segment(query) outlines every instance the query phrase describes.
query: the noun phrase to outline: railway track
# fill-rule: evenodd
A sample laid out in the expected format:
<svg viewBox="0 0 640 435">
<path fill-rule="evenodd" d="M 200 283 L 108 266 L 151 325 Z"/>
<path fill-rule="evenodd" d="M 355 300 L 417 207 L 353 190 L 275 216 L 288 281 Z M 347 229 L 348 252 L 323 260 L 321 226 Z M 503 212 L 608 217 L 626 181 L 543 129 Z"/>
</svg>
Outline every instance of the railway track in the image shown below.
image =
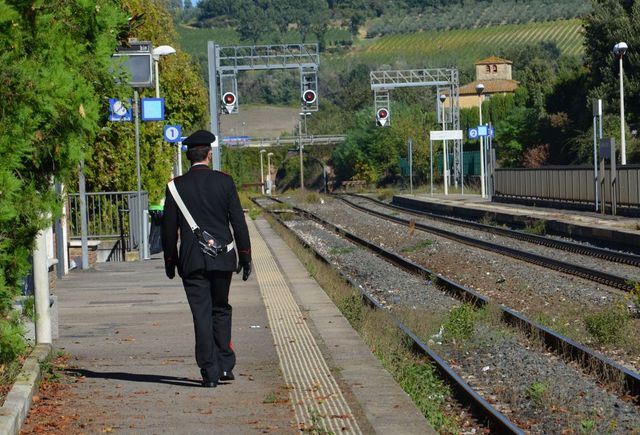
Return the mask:
<svg viewBox="0 0 640 435">
<path fill-rule="evenodd" d="M 637 405 L 640 392 L 640 376 L 636 373 L 597 353 L 543 326 L 536 324 L 517 312 L 506 307 L 500 306 L 501 316 L 506 323 L 516 326 L 530 336 L 542 339 L 545 345 L 566 360 L 579 364 L 584 370 L 602 381 L 608 381 L 612 379 L 622 379 L 623 387 L 626 393 L 634 396 Z M 431 271 L 360 237 L 321 218 L 303 209 L 293 207 L 292 210 L 296 213 L 318 223 L 345 238 L 374 252 L 397 266 L 421 276 L 435 276 Z M 461 300 L 470 301 L 477 306 L 483 306 L 491 303 L 490 299 L 445 277 L 437 276 L 435 282 L 442 290 L 455 295 Z M 400 327 L 414 342 L 417 347 L 434 361 L 441 368 L 441 372 L 448 373 L 443 376 L 455 385 L 460 379 L 436 353 L 418 339 L 414 333 L 396 320 Z M 486 404 L 481 402 L 473 405 L 474 409 L 490 422 L 490 426 L 503 425 L 503 415 L 489 417 L 483 414 L 490 411 L 485 410 Z M 462 392 L 466 403 L 475 403 L 476 399 L 472 391 Z M 371 298 L 364 294 L 369 304 L 382 308 Z M 457 386 L 456 390 L 464 390 L 469 389 L 468 385 L 464 386 Z M 515 429 L 508 429 L 506 425 L 504 431 L 510 431 Z"/>
<path fill-rule="evenodd" d="M 456 398 L 460 403 L 468 407 L 474 417 L 494 433 L 515 434 L 524 434 L 525 432 L 512 422 L 480 395 L 466 382 L 455 371 L 451 366 L 432 349 L 419 339 L 413 331 L 396 318 L 391 316 L 396 325 L 413 344 L 414 350 L 429 358 L 434 364 L 442 378 L 452 387 Z M 271 211 L 258 200 L 254 199 L 252 201 L 261 208 L 271 214 L 281 226 L 294 235 L 299 243 L 314 252 L 317 258 L 329 265 L 329 261 L 300 237 L 289 229 L 279 215 L 287 210 Z M 363 301 L 373 309 L 384 311 L 384 307 L 373 297 L 365 291 L 361 291 Z M 293 211 L 302 215 L 307 215 L 304 210 L 294 207 Z M 283 204 L 281 200 L 275 198 L 264 198 L 275 203 Z M 345 278 L 353 288 L 358 288 L 357 284 L 346 277 Z"/>
<path fill-rule="evenodd" d="M 417 228 L 467 245 L 494 252 L 534 264 L 603 284 L 629 292 L 634 289 L 633 283 L 627 278 L 600 271 L 517 249 L 482 240 L 407 219 L 374 210 L 340 196 L 339 199 L 355 209 L 386 220 L 409 226 L 413 224 Z M 497 228 L 481 224 L 473 225 L 473 223 L 451 218 L 445 218 L 447 222 L 506 236 L 528 241 L 529 235 L 514 231 Z M 592 255 L 605 259 L 613 258 L 619 260 L 625 259 L 625 264 L 633 264 L 636 260 L 634 255 L 613 252 L 609 258 L 603 256 L 609 251 L 598 248 L 584 247 L 580 253 L 584 255 Z M 538 237 L 530 238 L 535 243 L 560 249 L 576 251 L 580 248 L 574 244 Z M 413 211 L 379 202 L 362 196 L 357 196 L 387 207 L 420 216 L 424 215 Z M 429 219 L 433 216 L 429 214 Z"/>
<path fill-rule="evenodd" d="M 364 195 L 356 194 L 345 194 L 344 197 L 353 197 L 367 200 L 384 207 L 421 217 L 426 217 L 430 219 L 444 222 L 490 233 L 544 246 L 601 259 L 613 262 L 640 267 L 640 255 L 600 248 L 583 244 L 560 240 L 538 235 L 525 233 L 521 231 L 498 227 L 477 222 L 420 211 L 409 208 L 387 203 Z"/>
<path fill-rule="evenodd" d="M 609 382 L 613 379 L 619 379 L 625 394 L 633 396 L 635 404 L 640 404 L 640 375 L 608 358 L 558 333 L 531 320 L 519 313 L 503 305 L 495 304 L 488 298 L 454 281 L 442 276 L 436 276 L 431 270 L 410 261 L 400 255 L 383 248 L 348 231 L 310 212 L 294 206 L 292 210 L 296 213 L 318 223 L 344 238 L 368 249 L 390 262 L 404 269 L 421 276 L 435 276 L 435 280 L 438 287 L 464 301 L 470 302 L 479 307 L 490 304 L 497 306 L 505 323 L 515 326 L 529 336 L 541 339 L 545 346 L 564 359 L 577 364 L 592 376 L 603 382 Z M 271 197 L 272 201 L 282 202 Z"/>
</svg>

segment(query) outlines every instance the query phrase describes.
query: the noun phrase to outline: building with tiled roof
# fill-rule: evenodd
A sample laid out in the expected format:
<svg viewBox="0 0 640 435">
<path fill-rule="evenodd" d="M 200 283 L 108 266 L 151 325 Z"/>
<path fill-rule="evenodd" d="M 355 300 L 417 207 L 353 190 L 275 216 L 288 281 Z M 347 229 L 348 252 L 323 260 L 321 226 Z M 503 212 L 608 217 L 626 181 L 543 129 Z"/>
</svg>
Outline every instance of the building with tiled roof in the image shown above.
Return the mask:
<svg viewBox="0 0 640 435">
<path fill-rule="evenodd" d="M 490 99 L 492 95 L 514 93 L 518 86 L 518 82 L 512 79 L 512 62 L 495 56 L 492 56 L 475 63 L 476 73 L 476 80 L 470 83 L 464 85 L 459 88 L 460 104 L 460 108 L 478 107 L 479 103 L 479 99 L 476 90 L 476 85 L 481 83 L 485 86 L 483 94 L 484 99 Z"/>
</svg>

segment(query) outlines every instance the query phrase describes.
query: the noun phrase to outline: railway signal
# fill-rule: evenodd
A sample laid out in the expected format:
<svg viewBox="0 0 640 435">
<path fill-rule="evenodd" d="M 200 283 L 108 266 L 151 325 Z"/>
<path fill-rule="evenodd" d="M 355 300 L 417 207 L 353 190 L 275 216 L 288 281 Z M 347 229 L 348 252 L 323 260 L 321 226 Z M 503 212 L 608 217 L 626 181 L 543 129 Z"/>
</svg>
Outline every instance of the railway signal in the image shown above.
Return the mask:
<svg viewBox="0 0 640 435">
<path fill-rule="evenodd" d="M 387 123 L 389 119 L 389 111 L 385 108 L 381 108 L 377 110 L 376 115 L 376 121 L 378 125 L 384 127 Z"/>
<path fill-rule="evenodd" d="M 309 105 L 315 103 L 317 99 L 317 95 L 315 91 L 314 90 L 308 89 L 303 92 L 302 96 L 302 100 L 304 104 Z"/>
<path fill-rule="evenodd" d="M 227 92 L 222 96 L 223 104 L 224 104 L 226 113 L 232 113 L 235 108 L 237 103 L 237 99 L 236 95 L 232 92 Z"/>
</svg>

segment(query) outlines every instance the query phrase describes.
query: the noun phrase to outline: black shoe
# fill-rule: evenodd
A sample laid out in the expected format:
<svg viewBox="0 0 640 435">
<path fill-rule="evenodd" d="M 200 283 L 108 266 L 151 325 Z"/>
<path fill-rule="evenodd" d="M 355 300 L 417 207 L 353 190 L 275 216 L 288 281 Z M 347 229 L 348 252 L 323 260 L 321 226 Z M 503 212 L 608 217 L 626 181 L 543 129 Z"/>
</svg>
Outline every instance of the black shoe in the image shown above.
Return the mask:
<svg viewBox="0 0 640 435">
<path fill-rule="evenodd" d="M 231 381 L 235 380 L 235 377 L 232 371 L 224 371 L 222 375 L 219 379 L 221 381 Z"/>
<path fill-rule="evenodd" d="M 208 388 L 215 388 L 218 384 L 217 377 L 211 378 L 204 369 L 201 369 L 201 373 L 203 381 L 202 382 L 202 386 Z"/>
<path fill-rule="evenodd" d="M 218 383 L 214 381 L 212 381 L 206 378 L 203 378 L 202 386 L 206 388 L 213 388 L 217 387 Z"/>
</svg>

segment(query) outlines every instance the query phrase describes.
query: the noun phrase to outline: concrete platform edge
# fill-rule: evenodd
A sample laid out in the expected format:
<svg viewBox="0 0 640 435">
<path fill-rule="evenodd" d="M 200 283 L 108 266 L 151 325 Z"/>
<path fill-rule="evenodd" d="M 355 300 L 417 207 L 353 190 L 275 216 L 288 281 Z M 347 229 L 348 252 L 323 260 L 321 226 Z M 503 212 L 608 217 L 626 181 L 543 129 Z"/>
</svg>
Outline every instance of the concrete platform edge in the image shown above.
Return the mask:
<svg viewBox="0 0 640 435">
<path fill-rule="evenodd" d="M 448 203 L 437 203 L 427 200 L 397 195 L 393 197 L 392 204 L 438 214 L 455 215 L 463 218 L 467 218 L 476 220 L 488 215 L 496 220 L 500 224 L 517 224 L 521 225 L 539 219 L 544 219 L 547 223 L 547 230 L 554 234 L 563 235 L 580 239 L 596 244 L 604 240 L 628 248 L 634 253 L 640 245 L 640 233 L 630 230 L 626 231 L 601 227 L 593 227 L 573 222 L 567 222 L 554 218 L 545 218 L 538 216 L 534 217 L 526 215 L 526 211 L 518 213 L 487 208 L 475 208 L 471 204 L 459 205 Z M 544 211 L 552 214 L 553 210 L 550 209 Z M 494 203 L 499 206 L 502 203 Z"/>
<path fill-rule="evenodd" d="M 38 344 L 24 362 L 23 367 L 17 377 L 0 410 L 0 435 L 13 435 L 18 434 L 30 408 L 33 396 L 38 388 L 38 383 L 41 377 L 40 363 L 50 358 L 53 348 L 51 344 Z"/>
</svg>

